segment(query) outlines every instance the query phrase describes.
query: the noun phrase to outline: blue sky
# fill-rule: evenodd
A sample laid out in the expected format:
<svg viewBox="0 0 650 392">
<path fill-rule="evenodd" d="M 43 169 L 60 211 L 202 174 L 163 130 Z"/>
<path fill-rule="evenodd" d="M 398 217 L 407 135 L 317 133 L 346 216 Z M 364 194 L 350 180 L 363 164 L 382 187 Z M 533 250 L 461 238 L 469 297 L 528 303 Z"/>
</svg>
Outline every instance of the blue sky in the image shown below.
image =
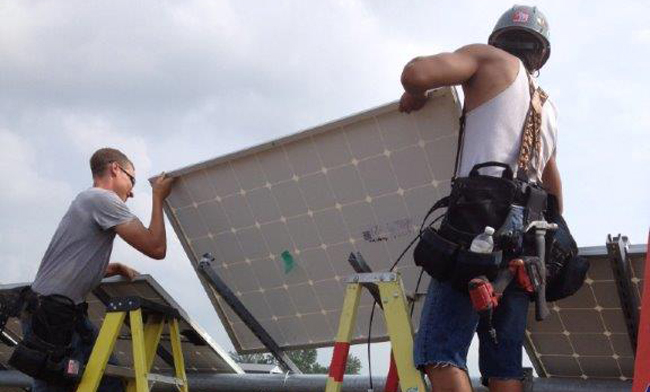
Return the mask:
<svg viewBox="0 0 650 392">
<path fill-rule="evenodd" d="M 91 184 L 87 160 L 95 149 L 110 145 L 124 150 L 134 160 L 139 179 L 218 156 L 398 99 L 401 93 L 399 75 L 404 64 L 414 56 L 453 50 L 468 43 L 485 42 L 499 15 L 513 4 L 505 1 L 418 1 L 238 2 L 225 0 L 151 1 L 48 1 L 4 0 L 0 5 L 0 192 L 0 249 L 4 268 L 1 283 L 31 280 L 54 230 L 73 197 Z M 537 4 L 549 19 L 553 51 L 539 79 L 559 110 L 558 162 L 564 185 L 566 218 L 581 246 L 603 245 L 607 234 L 627 233 L 633 243 L 646 243 L 650 213 L 648 172 L 650 147 L 650 98 L 647 65 L 650 60 L 650 33 L 645 16 L 650 13 L 650 2 L 632 0 L 616 4 L 604 1 L 541 1 Z M 117 240 L 113 258 L 154 276 L 227 350 L 232 347 L 198 282 L 173 232 L 169 230 L 170 250 L 165 261 L 148 260 Z M 147 182 L 140 180 L 130 207 L 148 224 L 151 197 Z M 385 374 L 387 349 L 380 344 L 372 369 Z M 327 349 L 320 354 L 321 363 L 329 361 Z M 365 347 L 352 352 L 365 357 Z M 471 361 L 470 370 L 476 376 L 476 365 Z"/>
</svg>

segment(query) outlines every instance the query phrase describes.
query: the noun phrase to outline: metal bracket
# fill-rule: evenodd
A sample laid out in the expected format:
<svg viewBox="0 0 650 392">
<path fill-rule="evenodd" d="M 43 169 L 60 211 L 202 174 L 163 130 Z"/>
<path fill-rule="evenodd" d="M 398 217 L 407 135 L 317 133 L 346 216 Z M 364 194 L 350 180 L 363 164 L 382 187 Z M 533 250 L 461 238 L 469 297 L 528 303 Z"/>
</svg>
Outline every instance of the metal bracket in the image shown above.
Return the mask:
<svg viewBox="0 0 650 392">
<path fill-rule="evenodd" d="M 355 253 L 350 253 L 348 261 L 355 271 L 360 274 L 367 273 L 372 273 L 371 269 L 360 252 Z M 374 299 L 376 304 L 383 310 L 383 307 L 380 294 L 379 289 L 376 284 L 372 283 L 366 283 L 361 285 L 366 288 Z"/>
<path fill-rule="evenodd" d="M 206 252 L 198 264 L 198 270 L 210 285 L 231 308 L 244 323 L 248 326 L 251 331 L 270 352 L 285 371 L 296 374 L 303 374 L 297 366 L 287 355 L 264 328 L 223 281 L 211 266 L 215 258 L 210 254 Z"/>
<path fill-rule="evenodd" d="M 180 313 L 175 308 L 150 301 L 141 297 L 133 296 L 128 297 L 121 297 L 113 298 L 108 302 L 106 312 L 118 312 L 142 309 L 145 313 L 150 312 L 161 314 L 167 317 L 179 319 L 181 318 Z"/>
<path fill-rule="evenodd" d="M 636 295 L 632 281 L 632 268 L 631 263 L 628 257 L 628 238 L 619 234 L 616 238 L 608 235 L 606 246 L 617 288 L 618 295 L 625 320 L 628 334 L 633 352 L 636 355 L 639 321 L 639 300 Z"/>
<path fill-rule="evenodd" d="M 398 273 L 392 272 L 381 272 L 379 273 L 366 273 L 350 275 L 344 279 L 344 283 L 358 283 L 362 284 L 367 283 L 376 283 L 383 282 L 398 281 Z"/>
<path fill-rule="evenodd" d="M 349 256 L 348 261 L 357 274 L 371 274 L 372 270 L 361 253 L 357 252 L 356 254 L 352 252 Z M 375 283 L 377 282 L 368 283 L 359 281 L 369 292 L 379 306 L 383 309 L 379 291 L 379 289 Z M 414 292 L 412 295 L 405 293 L 408 302 L 411 303 L 417 302 L 419 298 L 426 296 L 426 294 L 419 294 Z M 378 281 L 388 281 L 397 280 L 397 276 L 395 279 L 383 280 Z"/>
</svg>

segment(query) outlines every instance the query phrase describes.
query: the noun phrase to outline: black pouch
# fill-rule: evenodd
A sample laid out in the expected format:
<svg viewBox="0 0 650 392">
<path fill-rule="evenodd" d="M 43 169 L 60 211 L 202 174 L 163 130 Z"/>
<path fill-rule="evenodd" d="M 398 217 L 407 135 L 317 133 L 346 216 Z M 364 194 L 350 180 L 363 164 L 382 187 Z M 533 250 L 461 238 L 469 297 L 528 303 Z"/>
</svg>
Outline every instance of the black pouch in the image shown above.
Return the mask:
<svg viewBox="0 0 650 392">
<path fill-rule="evenodd" d="M 502 259 L 502 252 L 498 251 L 489 253 L 478 253 L 460 248 L 457 253 L 455 268 L 452 273 L 451 282 L 454 288 L 462 292 L 467 292 L 469 282 L 474 278 L 478 276 L 485 276 L 491 281 L 495 279 L 499 271 Z"/>
<path fill-rule="evenodd" d="M 455 179 L 452 188 L 449 205 L 443 225 L 449 226 L 446 230 L 462 233 L 463 242 L 471 241 L 475 236 L 483 232 L 486 226 L 497 228 L 501 227 L 520 189 L 513 177 L 512 171 L 508 164 L 496 162 L 487 162 L 473 167 L 468 177 L 464 177 Z M 501 177 L 492 176 L 479 174 L 479 170 L 488 167 L 498 167 L 504 169 Z"/>
<path fill-rule="evenodd" d="M 459 247 L 457 244 L 447 240 L 440 235 L 436 229 L 428 226 L 421 234 L 421 238 L 414 250 L 413 256 L 416 265 L 424 269 L 431 277 L 441 281 L 445 281 L 449 279 L 450 272 L 453 269 L 456 253 Z"/>
<path fill-rule="evenodd" d="M 76 377 L 69 376 L 66 372 L 66 368 L 70 359 L 69 355 L 71 351 L 70 347 L 62 347 L 54 346 L 41 340 L 31 332 L 24 336 L 22 341 L 18 343 L 11 356 L 8 362 L 10 366 L 36 379 L 43 380 L 49 384 L 66 387 L 71 386 L 76 382 Z"/>
<path fill-rule="evenodd" d="M 546 295 L 547 301 L 556 301 L 567 297 L 577 292 L 583 285 L 590 266 L 589 262 L 584 258 L 578 255 L 578 248 L 576 243 L 570 232 L 567 223 L 559 213 L 557 209 L 557 202 L 554 196 L 549 195 L 549 210 L 547 214 L 547 221 L 558 224 L 558 229 L 554 231 L 549 232 L 546 239 L 547 247 L 546 251 L 547 283 Z"/>
<path fill-rule="evenodd" d="M 42 380 L 52 385 L 69 386 L 75 384 L 75 379 L 67 376 L 66 369 L 72 349 L 71 345 L 78 321 L 78 311 L 73 301 L 65 296 L 58 295 L 38 296 L 34 295 L 28 310 L 28 315 L 31 326 L 21 341 L 16 347 L 9 360 L 9 364 L 16 369 L 36 379 Z"/>
<path fill-rule="evenodd" d="M 20 342 L 15 348 L 9 360 L 9 365 L 25 374 L 34 378 L 40 378 L 42 371 L 46 366 L 48 355 L 46 352 L 32 348 L 23 342 Z"/>
<path fill-rule="evenodd" d="M 548 281 L 546 292 L 546 298 L 549 302 L 561 300 L 574 294 L 581 288 L 584 283 L 587 273 L 590 267 L 590 263 L 584 258 L 580 256 L 575 256 L 566 261 L 564 265 L 557 275 Z"/>
</svg>

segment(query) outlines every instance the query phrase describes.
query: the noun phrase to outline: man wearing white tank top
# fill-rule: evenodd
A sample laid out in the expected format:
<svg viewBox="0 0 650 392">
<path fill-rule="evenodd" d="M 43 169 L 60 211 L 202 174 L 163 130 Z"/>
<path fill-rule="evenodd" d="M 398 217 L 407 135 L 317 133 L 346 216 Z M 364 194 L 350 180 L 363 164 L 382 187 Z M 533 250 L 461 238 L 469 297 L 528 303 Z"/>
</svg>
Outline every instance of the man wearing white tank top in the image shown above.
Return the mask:
<svg viewBox="0 0 650 392">
<path fill-rule="evenodd" d="M 499 19 L 489 39 L 489 44 L 474 44 L 463 47 L 453 52 L 415 58 L 405 66 L 401 79 L 405 91 L 400 100 L 400 111 L 407 113 L 421 109 L 427 103 L 426 91 L 439 87 L 461 85 L 464 93 L 465 132 L 457 176 L 466 176 L 474 165 L 490 161 L 508 163 L 516 174 L 524 124 L 531 98 L 527 74 L 537 73 L 550 56 L 550 44 L 548 38 L 548 24 L 545 17 L 536 7 L 514 6 Z M 478 332 L 480 342 L 479 362 L 483 383 L 493 391 L 522 391 L 522 349 L 528 303 L 528 297 L 520 293 L 506 292 L 500 304 L 508 315 L 494 321 L 499 334 L 499 345 L 494 345 L 482 330 L 468 297 L 450 288 L 449 284 L 432 280 L 422 314 L 420 327 L 415 343 L 415 364 L 428 375 L 434 391 L 471 391 L 471 385 L 467 374 L 466 357 L 474 333 Z M 542 109 L 541 146 L 537 145 L 536 159 L 529 162 L 528 179 L 542 184 L 546 191 L 557 198 L 558 210 L 562 212 L 562 186 L 555 159 L 557 135 L 556 122 L 556 108 L 547 99 Z M 498 174 L 487 171 L 482 174 Z"/>
</svg>

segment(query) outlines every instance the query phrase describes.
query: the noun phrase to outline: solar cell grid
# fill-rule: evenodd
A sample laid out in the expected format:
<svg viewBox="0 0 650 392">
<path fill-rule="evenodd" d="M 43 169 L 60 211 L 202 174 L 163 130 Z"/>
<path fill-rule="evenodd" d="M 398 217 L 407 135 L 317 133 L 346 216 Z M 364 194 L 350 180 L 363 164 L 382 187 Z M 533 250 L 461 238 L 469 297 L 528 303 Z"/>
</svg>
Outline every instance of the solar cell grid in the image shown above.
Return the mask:
<svg viewBox="0 0 650 392">
<path fill-rule="evenodd" d="M 587 379 L 591 378 L 628 380 L 632 378 L 634 367 L 634 357 L 611 266 L 605 247 L 596 250 L 592 248 L 586 252 L 591 265 L 585 284 L 574 296 L 558 301 L 550 306 L 551 313 L 548 319 L 540 323 L 535 321 L 532 308 L 529 313 L 526 348 L 528 353 L 540 374 L 551 377 L 567 377 Z M 641 247 L 631 249 L 629 258 L 636 294 L 640 297 L 639 287 L 643 284 L 642 274 L 645 254 Z"/>
<path fill-rule="evenodd" d="M 342 279 L 354 272 L 347 262 L 350 252 L 361 252 L 374 270 L 387 270 L 416 234 L 424 214 L 435 201 L 447 193 L 456 151 L 459 106 L 454 90 L 443 89 L 435 91 L 428 105 L 420 112 L 409 116 L 398 113 L 396 104 L 391 104 L 283 139 L 172 173 L 180 178 L 168 200 L 166 211 L 193 264 L 207 251 L 216 257 L 215 270 L 249 310 L 267 327 L 280 346 L 288 348 L 331 345 L 336 332 L 344 291 Z M 213 301 L 238 350 L 245 352 L 264 350 L 262 344 L 248 332 L 246 326 L 214 296 Z M 400 269 L 408 292 L 414 290 L 419 271 L 413 266 L 409 252 Z M 367 337 L 367 320 L 359 316 L 359 328 L 352 341 L 361 341 Z M 364 295 L 359 314 L 369 314 L 372 301 Z M 374 336 L 385 340 L 385 331 L 380 329 Z M 421 284 L 422 291 L 426 290 L 427 276 Z"/>
</svg>

